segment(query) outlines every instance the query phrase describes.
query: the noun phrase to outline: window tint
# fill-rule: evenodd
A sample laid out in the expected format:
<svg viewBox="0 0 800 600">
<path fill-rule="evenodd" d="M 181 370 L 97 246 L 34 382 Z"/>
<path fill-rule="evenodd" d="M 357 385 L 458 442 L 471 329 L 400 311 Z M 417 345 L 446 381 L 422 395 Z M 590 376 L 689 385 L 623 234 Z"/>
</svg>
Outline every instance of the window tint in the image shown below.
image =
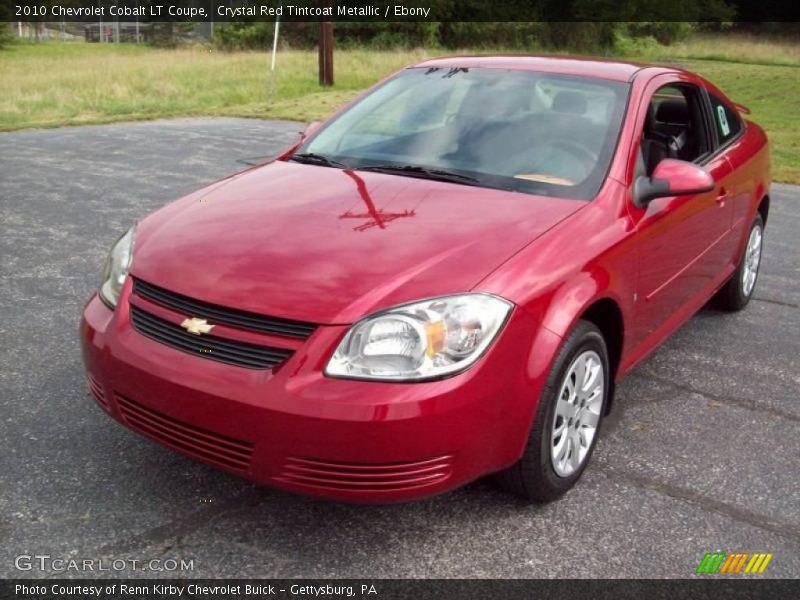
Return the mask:
<svg viewBox="0 0 800 600">
<path fill-rule="evenodd" d="M 711 102 L 714 120 L 719 138 L 720 145 L 724 145 L 738 135 L 742 128 L 742 123 L 737 112 L 732 109 L 719 98 L 713 94 L 709 94 Z"/>
</svg>

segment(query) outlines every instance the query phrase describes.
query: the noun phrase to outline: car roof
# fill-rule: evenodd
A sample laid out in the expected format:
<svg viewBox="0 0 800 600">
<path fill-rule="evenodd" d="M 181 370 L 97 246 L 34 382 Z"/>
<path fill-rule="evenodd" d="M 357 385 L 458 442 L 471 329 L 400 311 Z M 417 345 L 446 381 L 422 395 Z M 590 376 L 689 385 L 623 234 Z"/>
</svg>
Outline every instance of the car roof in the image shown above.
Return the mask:
<svg viewBox="0 0 800 600">
<path fill-rule="evenodd" d="M 630 62 L 592 58 L 525 55 L 465 55 L 461 56 L 447 56 L 426 60 L 415 65 L 415 67 L 438 68 L 488 68 L 535 71 L 606 79 L 626 82 L 631 81 L 638 72 L 647 69 L 653 74 L 657 72 L 673 72 L 677 70 Z"/>
</svg>

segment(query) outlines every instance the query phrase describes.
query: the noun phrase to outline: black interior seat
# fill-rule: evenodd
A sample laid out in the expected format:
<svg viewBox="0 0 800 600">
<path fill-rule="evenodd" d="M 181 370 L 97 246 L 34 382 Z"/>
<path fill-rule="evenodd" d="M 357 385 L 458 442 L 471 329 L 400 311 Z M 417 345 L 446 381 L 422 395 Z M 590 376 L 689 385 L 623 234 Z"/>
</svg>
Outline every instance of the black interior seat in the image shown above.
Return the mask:
<svg viewBox="0 0 800 600">
<path fill-rule="evenodd" d="M 545 135 L 551 139 L 571 141 L 584 146 L 591 151 L 596 153 L 602 141 L 603 128 L 597 125 L 587 116 L 588 102 L 586 95 L 582 93 L 567 90 L 558 92 L 553 99 L 550 112 L 544 114 L 544 123 L 543 128 L 539 130 L 540 135 Z"/>
<path fill-rule="evenodd" d="M 678 135 L 690 127 L 690 116 L 688 107 L 685 100 L 671 99 L 660 102 L 657 107 L 655 114 L 656 125 L 661 132 L 672 135 Z"/>
<path fill-rule="evenodd" d="M 656 107 L 652 102 L 648 107 L 644 128 L 642 143 L 642 150 L 646 171 L 648 175 L 652 174 L 657 164 L 669 156 L 668 137 L 661 133 L 657 128 Z"/>
<path fill-rule="evenodd" d="M 690 160 L 695 154 L 696 147 L 689 107 L 685 99 L 670 99 L 660 103 L 656 110 L 657 129 L 668 138 L 668 145 L 669 157 L 685 160 Z"/>
<path fill-rule="evenodd" d="M 645 128 L 645 142 L 643 150 L 645 155 L 645 161 L 649 174 L 663 158 L 672 158 L 684 160 L 693 160 L 697 154 L 697 141 L 692 124 L 693 118 L 686 98 L 664 100 L 656 104 L 651 104 L 649 108 Z"/>
</svg>

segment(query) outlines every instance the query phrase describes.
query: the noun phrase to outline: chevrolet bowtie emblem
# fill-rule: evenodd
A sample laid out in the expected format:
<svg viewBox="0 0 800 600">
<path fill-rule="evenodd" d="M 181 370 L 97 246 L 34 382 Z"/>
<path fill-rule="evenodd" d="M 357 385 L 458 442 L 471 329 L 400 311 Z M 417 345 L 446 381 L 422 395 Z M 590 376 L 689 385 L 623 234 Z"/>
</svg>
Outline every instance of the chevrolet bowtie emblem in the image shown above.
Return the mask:
<svg viewBox="0 0 800 600">
<path fill-rule="evenodd" d="M 188 331 L 188 332 L 196 335 L 207 334 L 213 329 L 214 325 L 208 323 L 206 319 L 192 318 L 187 318 L 179 325 Z"/>
</svg>

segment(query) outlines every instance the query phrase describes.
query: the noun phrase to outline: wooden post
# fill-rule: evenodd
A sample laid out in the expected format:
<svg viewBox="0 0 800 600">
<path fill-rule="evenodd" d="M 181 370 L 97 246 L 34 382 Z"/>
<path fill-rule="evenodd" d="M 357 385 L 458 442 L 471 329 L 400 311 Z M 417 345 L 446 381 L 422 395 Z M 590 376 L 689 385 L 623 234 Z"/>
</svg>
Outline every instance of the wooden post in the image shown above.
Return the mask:
<svg viewBox="0 0 800 600">
<path fill-rule="evenodd" d="M 330 86 L 334 85 L 333 41 L 333 22 L 322 22 L 320 26 L 319 49 L 319 83 L 323 86 Z"/>
</svg>

